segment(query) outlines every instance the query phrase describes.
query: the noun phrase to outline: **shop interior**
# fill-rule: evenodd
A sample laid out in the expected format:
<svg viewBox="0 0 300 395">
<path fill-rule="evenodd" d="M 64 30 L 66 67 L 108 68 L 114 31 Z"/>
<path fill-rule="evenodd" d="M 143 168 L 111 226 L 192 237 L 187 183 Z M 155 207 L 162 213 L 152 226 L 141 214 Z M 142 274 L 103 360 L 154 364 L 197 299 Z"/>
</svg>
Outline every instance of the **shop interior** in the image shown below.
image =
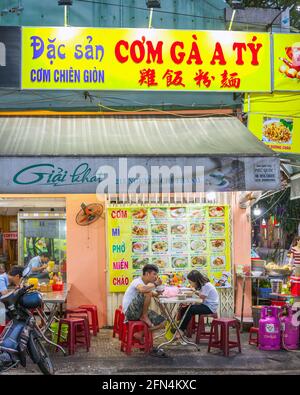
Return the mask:
<svg viewBox="0 0 300 395">
<path fill-rule="evenodd" d="M 6 271 L 9 271 L 13 265 L 27 266 L 31 259 L 45 252 L 49 257 L 49 261 L 47 271 L 56 273 L 60 272 L 65 281 L 66 274 L 66 232 L 65 203 L 64 199 L 39 199 L 30 198 L 26 199 L 14 198 L 0 198 L 0 263 L 5 265 Z M 45 279 L 50 276 L 45 275 Z"/>
</svg>

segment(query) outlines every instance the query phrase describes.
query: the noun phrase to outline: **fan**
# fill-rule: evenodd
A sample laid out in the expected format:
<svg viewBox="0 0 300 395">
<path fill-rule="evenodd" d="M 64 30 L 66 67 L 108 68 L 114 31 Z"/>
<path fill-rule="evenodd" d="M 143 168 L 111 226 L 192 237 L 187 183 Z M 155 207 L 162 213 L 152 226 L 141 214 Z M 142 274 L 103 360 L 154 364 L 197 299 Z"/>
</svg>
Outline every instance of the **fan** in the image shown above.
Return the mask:
<svg viewBox="0 0 300 395">
<path fill-rule="evenodd" d="M 76 216 L 76 223 L 81 226 L 85 226 L 90 224 L 94 222 L 99 219 L 102 215 L 104 210 L 103 205 L 95 203 L 93 204 L 85 205 L 83 202 L 81 205 L 81 209 Z"/>
</svg>

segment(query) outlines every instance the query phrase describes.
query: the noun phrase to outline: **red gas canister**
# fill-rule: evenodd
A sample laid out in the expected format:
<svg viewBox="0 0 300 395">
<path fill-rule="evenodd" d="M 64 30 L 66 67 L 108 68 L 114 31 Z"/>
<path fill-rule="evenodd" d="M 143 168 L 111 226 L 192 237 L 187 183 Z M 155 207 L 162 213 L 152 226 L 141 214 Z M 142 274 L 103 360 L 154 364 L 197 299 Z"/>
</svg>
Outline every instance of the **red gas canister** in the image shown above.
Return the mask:
<svg viewBox="0 0 300 395">
<path fill-rule="evenodd" d="M 300 296 L 300 277 L 293 276 L 292 275 L 290 279 L 291 285 L 291 295 L 294 296 Z"/>
</svg>

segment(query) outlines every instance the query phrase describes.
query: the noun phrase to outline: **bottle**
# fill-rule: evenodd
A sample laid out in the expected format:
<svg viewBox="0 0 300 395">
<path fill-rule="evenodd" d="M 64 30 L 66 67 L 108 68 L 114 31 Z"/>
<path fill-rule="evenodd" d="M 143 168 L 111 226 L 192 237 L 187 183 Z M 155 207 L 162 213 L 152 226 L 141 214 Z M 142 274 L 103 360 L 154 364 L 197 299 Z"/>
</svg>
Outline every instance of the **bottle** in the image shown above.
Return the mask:
<svg viewBox="0 0 300 395">
<path fill-rule="evenodd" d="M 0 304 L 0 325 L 5 325 L 6 319 L 6 310 L 5 306 L 1 301 Z"/>
</svg>

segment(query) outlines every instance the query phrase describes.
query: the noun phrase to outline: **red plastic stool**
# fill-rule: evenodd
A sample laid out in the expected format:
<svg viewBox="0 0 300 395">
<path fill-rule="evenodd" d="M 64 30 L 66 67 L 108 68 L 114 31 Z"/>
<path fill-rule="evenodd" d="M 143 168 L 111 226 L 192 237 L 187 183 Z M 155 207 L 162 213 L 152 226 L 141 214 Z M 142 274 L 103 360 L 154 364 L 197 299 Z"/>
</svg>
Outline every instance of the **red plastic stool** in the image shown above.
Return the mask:
<svg viewBox="0 0 300 395">
<path fill-rule="evenodd" d="M 7 325 L 0 325 L 0 336 L 4 330 L 6 326 Z"/>
<path fill-rule="evenodd" d="M 255 327 L 251 327 L 249 333 L 249 345 L 254 345 L 258 346 L 259 344 L 259 328 Z M 254 338 L 253 336 L 254 333 Z"/>
<path fill-rule="evenodd" d="M 194 333 L 196 332 L 197 324 L 195 319 L 195 315 L 193 315 L 186 329 L 186 336 L 190 338 L 191 338 Z"/>
<path fill-rule="evenodd" d="M 89 350 L 89 328 L 86 319 L 80 318 L 68 318 L 59 320 L 58 335 L 58 344 L 68 347 L 69 354 L 74 354 L 76 349 L 77 345 L 82 345 L 86 347 L 87 353 Z M 68 325 L 68 336 L 66 342 L 60 342 L 61 336 L 61 328 L 63 324 Z M 79 331 L 83 331 L 83 341 L 80 341 L 78 335 Z"/>
<path fill-rule="evenodd" d="M 240 325 L 238 321 L 234 319 L 226 318 L 219 318 L 212 321 L 210 334 L 208 348 L 208 352 L 210 352 L 211 347 L 217 348 L 222 350 L 225 356 L 229 356 L 229 350 L 232 348 L 238 347 L 240 353 L 241 352 L 240 333 Z M 236 332 L 236 337 L 237 337 L 236 341 L 229 341 L 229 328 L 235 328 Z M 219 326 L 221 330 L 220 337 L 219 336 Z M 213 341 L 213 334 L 215 338 Z"/>
<path fill-rule="evenodd" d="M 152 333 L 144 322 L 140 321 L 129 321 L 123 325 L 122 335 L 121 342 L 121 351 L 125 352 L 128 355 L 130 355 L 134 347 L 142 350 L 146 353 L 148 353 L 152 350 L 153 346 L 153 338 Z M 134 333 L 139 332 L 144 331 L 144 343 L 142 343 L 138 340 L 134 338 Z"/>
<path fill-rule="evenodd" d="M 79 308 L 81 308 L 85 309 L 89 312 L 90 316 L 90 330 L 92 330 L 94 336 L 97 336 L 97 334 L 99 331 L 99 324 L 98 319 L 97 306 L 95 305 L 80 305 Z"/>
<path fill-rule="evenodd" d="M 116 335 L 116 333 L 119 337 L 120 339 L 120 317 L 122 313 L 122 306 L 118 306 L 120 307 L 115 310 L 114 318 L 113 333 L 113 337 L 117 336 Z"/>
<path fill-rule="evenodd" d="M 209 314 L 199 315 L 197 328 L 196 337 L 196 344 L 200 344 L 200 341 L 203 340 L 209 340 L 210 336 L 210 331 L 206 331 L 205 328 L 205 318 L 210 318 L 217 319 L 218 317 L 217 313 L 212 313 L 214 314 Z M 215 330 L 215 339 L 217 342 L 216 332 Z"/>
</svg>

